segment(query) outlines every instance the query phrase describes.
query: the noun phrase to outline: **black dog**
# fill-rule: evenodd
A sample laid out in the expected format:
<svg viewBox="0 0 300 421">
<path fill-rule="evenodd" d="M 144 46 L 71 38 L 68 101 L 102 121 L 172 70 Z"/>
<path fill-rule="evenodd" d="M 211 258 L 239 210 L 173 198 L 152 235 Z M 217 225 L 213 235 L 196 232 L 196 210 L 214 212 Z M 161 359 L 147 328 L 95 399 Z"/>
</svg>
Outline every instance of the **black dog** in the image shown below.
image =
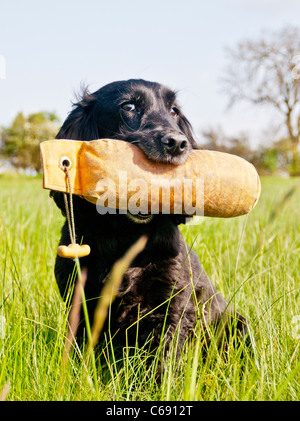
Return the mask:
<svg viewBox="0 0 300 421">
<path fill-rule="evenodd" d="M 123 256 L 127 249 L 143 235 L 148 237 L 146 248 L 136 258 L 124 277 L 119 295 L 112 305 L 109 326 L 114 343 L 121 346 L 128 344 L 132 346 L 136 344 L 138 327 L 138 344 L 143 345 L 148 338 L 152 337 L 150 349 L 155 350 L 159 344 L 163 333 L 166 348 L 177 330 L 178 334 L 178 349 L 180 349 L 191 332 L 199 315 L 207 343 L 209 343 L 208 326 L 215 327 L 222 324 L 222 329 L 226 333 L 228 324 L 234 323 L 237 329 L 238 336 L 245 337 L 247 329 L 244 317 L 234 311 L 230 311 L 227 302 L 216 290 L 205 273 L 194 251 L 184 243 L 178 225 L 186 220 L 182 215 L 151 215 L 111 214 L 99 215 L 95 206 L 78 197 L 74 197 L 74 209 L 77 240 L 90 245 L 92 254 L 80 260 L 81 267 L 87 267 L 87 279 L 85 289 L 91 324 L 96 304 L 106 278 L 116 260 Z M 102 138 L 113 138 L 133 143 L 139 147 L 150 160 L 157 162 L 167 162 L 175 165 L 184 163 L 192 149 L 197 148 L 190 125 L 178 106 L 175 93 L 162 85 L 142 80 L 130 80 L 112 83 L 91 94 L 84 91 L 82 98 L 74 107 L 58 134 L 56 138 L 80 140 L 90 140 Z M 61 294 L 65 297 L 68 286 L 68 280 L 75 264 L 70 260 L 56 256 L 55 274 Z M 54 199 L 65 216 L 65 207 L 62 194 L 57 192 L 51 192 Z M 70 241 L 67 223 L 62 228 L 60 244 L 68 245 Z M 78 332 L 79 337 L 84 334 L 84 320 Z M 139 324 L 135 323 L 139 317 Z"/>
</svg>

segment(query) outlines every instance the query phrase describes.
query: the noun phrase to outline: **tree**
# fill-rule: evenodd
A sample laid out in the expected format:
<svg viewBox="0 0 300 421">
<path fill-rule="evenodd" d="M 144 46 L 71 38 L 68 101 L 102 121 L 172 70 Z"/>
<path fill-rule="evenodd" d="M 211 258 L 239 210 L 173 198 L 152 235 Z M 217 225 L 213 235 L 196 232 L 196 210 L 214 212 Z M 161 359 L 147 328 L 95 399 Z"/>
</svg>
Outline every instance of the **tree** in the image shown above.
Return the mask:
<svg viewBox="0 0 300 421">
<path fill-rule="evenodd" d="M 233 154 L 241 157 L 251 162 L 252 162 L 255 152 L 251 149 L 250 145 L 249 140 L 246 134 L 242 133 L 237 136 L 226 136 L 222 129 L 219 125 L 217 128 L 208 128 L 202 131 L 201 133 L 203 140 L 201 143 L 201 147 L 205 149 L 223 152 Z"/>
<path fill-rule="evenodd" d="M 33 169 L 39 173 L 41 169 L 40 154 L 39 146 L 42 141 L 52 139 L 55 137 L 59 129 L 58 124 L 59 120 L 55 113 L 43 112 L 33 113 L 25 117 L 22 112 L 17 114 L 10 127 L 2 127 L 0 142 L 0 153 L 10 161 L 13 166 L 24 169 L 28 168 Z"/>
<path fill-rule="evenodd" d="M 300 32 L 298 28 L 289 26 L 278 32 L 268 33 L 256 41 L 248 40 L 239 43 L 236 48 L 227 50 L 229 63 L 222 81 L 223 86 L 230 99 L 229 104 L 231 106 L 240 101 L 245 100 L 257 105 L 268 104 L 275 108 L 283 120 L 287 132 L 286 134 L 291 140 L 295 153 L 300 141 Z"/>
</svg>

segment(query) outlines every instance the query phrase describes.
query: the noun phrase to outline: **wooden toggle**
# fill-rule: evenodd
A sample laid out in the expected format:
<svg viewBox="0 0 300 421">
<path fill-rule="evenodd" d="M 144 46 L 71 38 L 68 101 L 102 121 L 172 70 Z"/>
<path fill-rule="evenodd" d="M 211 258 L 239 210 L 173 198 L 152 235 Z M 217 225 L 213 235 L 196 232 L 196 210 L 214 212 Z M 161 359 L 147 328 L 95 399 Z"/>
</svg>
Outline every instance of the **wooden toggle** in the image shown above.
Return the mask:
<svg viewBox="0 0 300 421">
<path fill-rule="evenodd" d="M 67 246 L 62 245 L 58 247 L 58 249 L 57 253 L 60 257 L 67 258 L 77 258 L 84 257 L 90 254 L 90 246 L 88 245 L 71 244 Z"/>
</svg>

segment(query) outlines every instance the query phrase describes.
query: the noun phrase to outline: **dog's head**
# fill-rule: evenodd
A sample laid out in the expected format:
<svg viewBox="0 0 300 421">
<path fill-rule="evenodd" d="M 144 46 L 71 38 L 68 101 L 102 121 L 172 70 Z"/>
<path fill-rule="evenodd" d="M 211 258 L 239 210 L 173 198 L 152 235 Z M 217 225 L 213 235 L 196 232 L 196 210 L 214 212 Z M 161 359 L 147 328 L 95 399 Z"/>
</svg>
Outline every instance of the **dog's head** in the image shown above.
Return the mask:
<svg viewBox="0 0 300 421">
<path fill-rule="evenodd" d="M 90 93 L 85 90 L 78 102 L 74 104 L 73 108 L 58 133 L 57 138 L 87 141 L 103 138 L 111 138 L 123 140 L 137 145 L 145 154 L 149 160 L 176 165 L 183 164 L 186 160 L 191 150 L 198 148 L 192 134 L 191 125 L 178 106 L 175 92 L 157 83 L 132 79 L 127 81 L 114 82 L 103 87 L 94 93 Z M 135 222 L 144 223 L 151 221 L 154 215 L 132 215 L 128 213 L 128 217 Z M 50 192 L 60 210 L 65 214 L 65 207 L 61 192 Z"/>
<path fill-rule="evenodd" d="M 176 96 L 175 92 L 157 83 L 140 80 L 129 80 L 110 83 L 92 94 L 85 91 L 78 103 L 74 105 L 73 109 L 64 123 L 57 137 L 78 140 L 90 140 L 102 138 L 113 138 L 130 142 L 138 146 L 150 160 L 157 162 L 166 162 L 177 165 L 185 162 L 192 148 L 197 148 L 192 132 L 190 124 L 181 111 L 176 101 Z"/>
</svg>

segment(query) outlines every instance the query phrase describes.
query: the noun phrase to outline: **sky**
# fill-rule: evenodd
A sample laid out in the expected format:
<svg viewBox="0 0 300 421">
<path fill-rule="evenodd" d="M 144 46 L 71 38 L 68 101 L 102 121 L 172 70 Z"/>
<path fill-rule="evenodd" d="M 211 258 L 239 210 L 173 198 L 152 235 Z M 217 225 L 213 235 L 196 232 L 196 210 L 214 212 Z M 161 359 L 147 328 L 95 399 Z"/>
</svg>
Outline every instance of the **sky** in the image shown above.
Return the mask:
<svg viewBox="0 0 300 421">
<path fill-rule="evenodd" d="M 227 65 L 225 47 L 234 47 L 243 39 L 258 39 L 264 30 L 279 30 L 289 24 L 300 26 L 300 0 L 294 0 L 136 0 L 14 0 L 8 1 L 0 0 L 0 126 L 9 125 L 20 110 L 26 114 L 41 111 L 55 111 L 62 122 L 69 112 L 82 83 L 86 84 L 92 92 L 111 81 L 138 78 L 159 82 L 177 91 L 179 102 L 192 125 L 197 139 L 201 140 L 201 132 L 208 128 L 221 127 L 227 135 L 248 134 L 251 143 L 255 145 L 264 141 L 263 133 L 276 118 L 271 109 L 260 109 L 244 102 L 228 111 L 228 97 L 222 92 L 220 80 Z"/>
</svg>

